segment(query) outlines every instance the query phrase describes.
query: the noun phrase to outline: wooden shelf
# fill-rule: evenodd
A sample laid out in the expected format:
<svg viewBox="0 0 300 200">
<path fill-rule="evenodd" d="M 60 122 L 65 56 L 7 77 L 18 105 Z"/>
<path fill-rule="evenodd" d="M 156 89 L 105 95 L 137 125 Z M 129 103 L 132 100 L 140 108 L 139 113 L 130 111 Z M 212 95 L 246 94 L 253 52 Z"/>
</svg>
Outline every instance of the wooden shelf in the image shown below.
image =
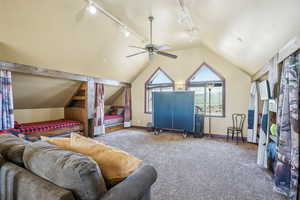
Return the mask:
<svg viewBox="0 0 300 200">
<path fill-rule="evenodd" d="M 71 99 L 76 100 L 85 100 L 87 98 L 84 96 L 75 96 Z"/>
</svg>

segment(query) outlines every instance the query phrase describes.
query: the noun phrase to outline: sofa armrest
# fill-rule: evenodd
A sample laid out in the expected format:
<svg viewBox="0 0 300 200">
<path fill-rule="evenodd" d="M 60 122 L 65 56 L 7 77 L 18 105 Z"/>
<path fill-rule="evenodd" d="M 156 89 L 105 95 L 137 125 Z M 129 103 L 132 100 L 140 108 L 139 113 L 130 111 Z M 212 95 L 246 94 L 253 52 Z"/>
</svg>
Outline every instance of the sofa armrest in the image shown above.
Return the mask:
<svg viewBox="0 0 300 200">
<path fill-rule="evenodd" d="M 150 188 L 152 184 L 156 181 L 157 177 L 157 173 L 155 169 L 151 166 L 149 166 L 145 165 L 138 169 L 132 174 L 124 180 L 115 186 L 111 188 L 108 192 L 107 191 L 101 199 L 102 200 L 139 200 L 143 198 L 146 193 L 150 191 Z"/>
<path fill-rule="evenodd" d="M 0 172 L 0 199 L 7 200 L 11 200 L 15 199 L 22 200 L 44 200 L 48 199 L 55 200 L 74 200 L 74 197 L 71 191 L 66 190 L 55 185 L 33 174 L 27 170 L 9 162 L 5 162 L 1 167 Z"/>
</svg>

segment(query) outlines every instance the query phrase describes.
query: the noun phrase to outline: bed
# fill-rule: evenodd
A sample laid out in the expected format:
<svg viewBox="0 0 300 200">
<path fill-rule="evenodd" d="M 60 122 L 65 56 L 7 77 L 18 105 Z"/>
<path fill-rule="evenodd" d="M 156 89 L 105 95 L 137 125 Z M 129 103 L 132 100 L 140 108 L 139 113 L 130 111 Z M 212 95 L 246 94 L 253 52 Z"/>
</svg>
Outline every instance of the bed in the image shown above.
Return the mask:
<svg viewBox="0 0 300 200">
<path fill-rule="evenodd" d="M 56 120 L 39 122 L 31 123 L 24 123 L 20 124 L 16 122 L 15 123 L 15 128 L 1 131 L 0 134 L 3 133 L 11 133 L 20 137 L 24 137 L 27 140 L 32 141 L 36 141 L 40 139 L 40 136 L 55 137 L 65 137 L 69 136 L 71 132 L 73 132 L 80 133 L 83 129 L 83 128 L 82 124 L 78 121 L 60 119 L 62 120 Z"/>
<path fill-rule="evenodd" d="M 104 117 L 104 123 L 105 127 L 108 127 L 116 125 L 123 124 L 124 120 L 124 116 L 122 115 L 112 115 L 106 114 Z"/>
<path fill-rule="evenodd" d="M 104 115 L 104 119 L 105 131 L 107 133 L 114 131 L 119 130 L 123 128 L 124 128 L 124 107 L 120 106 L 112 106 L 110 109 L 110 111 Z"/>
</svg>

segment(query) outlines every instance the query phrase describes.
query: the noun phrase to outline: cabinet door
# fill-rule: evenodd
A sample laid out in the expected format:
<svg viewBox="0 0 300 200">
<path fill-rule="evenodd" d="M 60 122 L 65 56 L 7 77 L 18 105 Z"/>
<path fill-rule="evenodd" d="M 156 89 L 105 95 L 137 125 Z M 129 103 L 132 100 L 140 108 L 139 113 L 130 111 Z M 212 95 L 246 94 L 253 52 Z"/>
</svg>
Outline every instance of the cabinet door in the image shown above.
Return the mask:
<svg viewBox="0 0 300 200">
<path fill-rule="evenodd" d="M 190 92 L 175 92 L 174 95 L 172 102 L 173 110 L 173 128 L 175 129 L 179 129 L 187 131 L 193 131 L 194 117 L 194 94 L 191 90 Z"/>
<path fill-rule="evenodd" d="M 153 92 L 153 117 L 154 127 L 157 128 L 172 128 L 172 107 L 171 103 L 172 101 L 171 96 L 171 92 Z"/>
</svg>

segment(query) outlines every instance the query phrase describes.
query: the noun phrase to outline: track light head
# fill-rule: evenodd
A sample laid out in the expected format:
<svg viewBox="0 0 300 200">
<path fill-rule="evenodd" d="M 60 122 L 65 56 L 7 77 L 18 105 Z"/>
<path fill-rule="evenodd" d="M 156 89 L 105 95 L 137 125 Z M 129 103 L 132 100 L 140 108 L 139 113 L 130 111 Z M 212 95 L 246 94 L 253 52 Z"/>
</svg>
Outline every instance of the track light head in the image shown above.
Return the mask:
<svg viewBox="0 0 300 200">
<path fill-rule="evenodd" d="M 87 10 L 93 15 L 95 15 L 97 11 L 97 8 L 92 4 L 94 3 L 89 3 L 88 7 L 87 5 Z"/>
</svg>

